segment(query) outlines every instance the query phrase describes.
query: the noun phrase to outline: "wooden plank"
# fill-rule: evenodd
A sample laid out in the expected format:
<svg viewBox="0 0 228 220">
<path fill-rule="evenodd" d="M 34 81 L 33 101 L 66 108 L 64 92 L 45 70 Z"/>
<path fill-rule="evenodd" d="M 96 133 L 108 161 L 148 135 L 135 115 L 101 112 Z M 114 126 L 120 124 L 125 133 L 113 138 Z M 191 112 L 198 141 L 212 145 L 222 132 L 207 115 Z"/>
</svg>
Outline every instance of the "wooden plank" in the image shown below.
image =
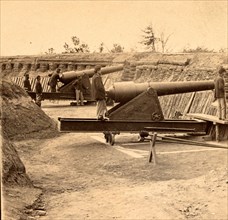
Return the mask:
<svg viewBox="0 0 228 220">
<path fill-rule="evenodd" d="M 153 164 L 156 165 L 156 157 L 155 144 L 157 136 L 157 133 L 156 132 L 152 134 L 151 136 L 150 145 L 149 158 L 149 162 L 150 164 L 153 160 Z"/>
<path fill-rule="evenodd" d="M 49 91 L 48 80 L 49 82 L 49 77 L 44 77 L 44 91 L 47 92 Z"/>
<path fill-rule="evenodd" d="M 17 77 L 12 77 L 12 82 L 16 84 Z"/>
<path fill-rule="evenodd" d="M 223 124 L 228 125 L 228 120 L 221 120 L 216 117 L 216 116 L 204 114 L 196 113 L 191 113 L 187 114 L 187 116 L 192 117 L 194 118 L 203 120 L 208 121 L 215 123 Z"/>
<path fill-rule="evenodd" d="M 228 147 L 226 146 L 216 144 L 212 143 L 203 142 L 199 141 L 190 140 L 179 138 L 174 137 L 162 136 L 158 135 L 159 138 L 162 138 L 162 142 L 164 140 L 165 142 L 165 140 L 175 143 L 186 144 L 205 147 L 217 148 L 226 149 L 228 150 Z"/>
<path fill-rule="evenodd" d="M 35 78 L 31 78 L 30 80 L 31 88 L 32 91 L 35 91 L 35 83 L 36 79 Z"/>
<path fill-rule="evenodd" d="M 209 93 L 205 102 L 205 104 L 202 110 L 203 115 L 204 114 L 207 114 L 208 109 L 209 109 L 214 98 L 212 95 L 212 92 L 211 94 Z"/>
<path fill-rule="evenodd" d="M 19 80 L 18 85 L 23 88 L 23 78 L 19 78 Z"/>
<path fill-rule="evenodd" d="M 220 131 L 218 122 L 215 126 L 216 134 L 216 141 L 219 142 L 220 140 Z"/>
</svg>

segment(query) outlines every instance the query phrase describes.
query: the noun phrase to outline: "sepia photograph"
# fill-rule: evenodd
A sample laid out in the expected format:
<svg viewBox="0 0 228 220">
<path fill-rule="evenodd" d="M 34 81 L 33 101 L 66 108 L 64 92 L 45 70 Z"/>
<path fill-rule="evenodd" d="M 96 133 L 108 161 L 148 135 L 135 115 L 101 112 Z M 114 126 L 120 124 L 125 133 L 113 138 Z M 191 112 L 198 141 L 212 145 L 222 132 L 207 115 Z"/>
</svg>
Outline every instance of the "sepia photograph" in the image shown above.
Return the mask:
<svg viewBox="0 0 228 220">
<path fill-rule="evenodd" d="M 194 220 L 228 220 L 228 0 L 45 0 L 0 0 L 0 53 L 1 157 L 1 219 L 6 220 Z"/>
</svg>

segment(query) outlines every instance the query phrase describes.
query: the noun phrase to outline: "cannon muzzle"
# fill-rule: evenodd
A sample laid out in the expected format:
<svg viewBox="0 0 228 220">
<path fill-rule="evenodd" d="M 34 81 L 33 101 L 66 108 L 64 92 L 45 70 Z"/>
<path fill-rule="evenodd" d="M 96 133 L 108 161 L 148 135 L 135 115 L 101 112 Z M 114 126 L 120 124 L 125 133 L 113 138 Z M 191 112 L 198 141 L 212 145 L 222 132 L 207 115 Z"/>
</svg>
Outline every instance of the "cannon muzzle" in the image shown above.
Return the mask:
<svg viewBox="0 0 228 220">
<path fill-rule="evenodd" d="M 66 84 L 74 80 L 79 76 L 81 76 L 85 74 L 89 76 L 90 77 L 92 77 L 94 73 L 94 69 L 86 69 L 88 70 L 75 71 L 71 71 L 65 72 L 60 74 L 60 79 L 59 79 L 62 83 Z M 101 74 L 104 75 L 106 74 L 115 72 L 123 70 L 123 65 L 118 65 L 120 66 L 114 66 L 101 68 Z"/>
<path fill-rule="evenodd" d="M 123 103 L 125 103 L 129 101 L 148 89 L 150 87 L 156 90 L 158 96 L 161 96 L 175 94 L 192 92 L 199 91 L 210 90 L 214 89 L 214 81 L 212 80 L 210 81 L 197 81 L 175 82 L 152 82 L 144 83 L 124 82 L 114 83 L 113 87 L 107 91 L 107 96 L 116 102 Z"/>
</svg>

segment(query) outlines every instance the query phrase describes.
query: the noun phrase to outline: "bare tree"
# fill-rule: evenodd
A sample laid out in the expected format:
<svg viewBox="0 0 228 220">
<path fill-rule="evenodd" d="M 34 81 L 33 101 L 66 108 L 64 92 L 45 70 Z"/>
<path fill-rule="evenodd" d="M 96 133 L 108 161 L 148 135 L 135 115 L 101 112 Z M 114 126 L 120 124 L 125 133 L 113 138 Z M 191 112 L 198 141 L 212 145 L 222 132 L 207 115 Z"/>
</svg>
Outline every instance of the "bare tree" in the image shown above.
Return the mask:
<svg viewBox="0 0 228 220">
<path fill-rule="evenodd" d="M 141 37 L 143 37 L 143 41 L 139 42 L 144 45 L 145 45 L 147 49 L 149 49 L 153 52 L 159 51 L 159 48 L 163 54 L 164 53 L 167 45 L 167 43 L 170 38 L 172 34 L 168 34 L 170 35 L 166 36 L 163 30 L 160 34 L 157 34 L 157 33 L 153 27 L 152 24 L 150 24 L 143 30 L 141 31 L 145 34 Z"/>
<path fill-rule="evenodd" d="M 166 46 L 168 41 L 172 34 L 171 34 L 166 37 L 164 33 L 165 32 L 161 32 L 159 40 L 161 44 L 162 53 L 166 52 L 165 51 Z"/>
</svg>

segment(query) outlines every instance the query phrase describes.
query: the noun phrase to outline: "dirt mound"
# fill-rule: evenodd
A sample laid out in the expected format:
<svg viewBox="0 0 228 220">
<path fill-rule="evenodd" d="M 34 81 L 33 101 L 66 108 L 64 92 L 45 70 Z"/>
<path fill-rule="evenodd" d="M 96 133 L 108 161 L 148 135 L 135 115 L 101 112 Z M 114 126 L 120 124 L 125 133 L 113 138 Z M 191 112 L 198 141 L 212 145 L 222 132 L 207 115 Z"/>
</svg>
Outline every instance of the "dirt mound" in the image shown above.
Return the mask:
<svg viewBox="0 0 228 220">
<path fill-rule="evenodd" d="M 31 137 L 34 138 L 52 137 L 57 135 L 57 126 L 54 121 L 45 114 L 31 99 L 23 89 L 18 86 L 11 83 L 3 79 L 0 90 L 2 99 L 1 98 L 2 110 L 1 114 L 2 122 L 2 128 L 5 133 L 9 139 L 26 139 Z M 36 133 L 36 135 L 33 134 Z"/>
<path fill-rule="evenodd" d="M 2 145 L 3 143 L 2 152 L 2 163 L 3 167 L 2 174 L 2 180 L 3 184 L 12 185 L 10 184 L 15 184 L 21 186 L 32 186 L 32 183 L 26 173 L 25 167 L 18 155 L 17 150 L 16 152 L 15 147 L 12 142 L 11 142 L 5 138 L 3 138 Z"/>
<path fill-rule="evenodd" d="M 2 179 L 4 184 L 16 184 L 22 186 L 26 185 L 28 186 L 32 186 L 32 184 L 26 173 L 24 165 L 20 159 L 14 145 L 10 140 L 26 139 L 31 137 L 34 138 L 52 137 L 58 134 L 57 127 L 55 123 L 35 104 L 23 89 L 18 86 L 11 83 L 4 79 L 0 85 L 1 102 L 2 110 L 1 108 L 2 136 L 2 175 L 3 173 Z"/>
</svg>

